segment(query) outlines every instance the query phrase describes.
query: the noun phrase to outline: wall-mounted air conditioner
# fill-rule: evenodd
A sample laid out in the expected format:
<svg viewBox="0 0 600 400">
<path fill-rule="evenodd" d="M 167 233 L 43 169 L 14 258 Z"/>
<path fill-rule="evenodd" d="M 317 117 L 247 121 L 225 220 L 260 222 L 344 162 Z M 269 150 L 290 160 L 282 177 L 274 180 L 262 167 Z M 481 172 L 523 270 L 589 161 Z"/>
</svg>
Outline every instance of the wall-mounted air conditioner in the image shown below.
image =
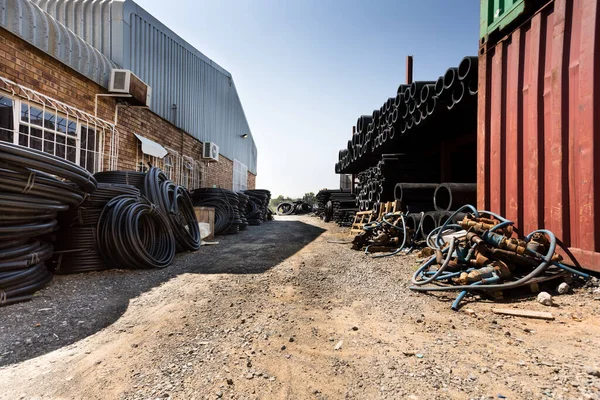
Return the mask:
<svg viewBox="0 0 600 400">
<path fill-rule="evenodd" d="M 208 161 L 211 162 L 217 162 L 219 159 L 219 147 L 216 143 L 210 142 L 205 142 L 203 145 L 203 159 Z"/>
<path fill-rule="evenodd" d="M 112 69 L 109 82 L 109 91 L 113 93 L 122 93 L 132 95 L 127 99 L 137 105 L 144 105 L 150 108 L 152 93 L 152 88 L 149 86 L 129 70 L 119 69 Z"/>
</svg>

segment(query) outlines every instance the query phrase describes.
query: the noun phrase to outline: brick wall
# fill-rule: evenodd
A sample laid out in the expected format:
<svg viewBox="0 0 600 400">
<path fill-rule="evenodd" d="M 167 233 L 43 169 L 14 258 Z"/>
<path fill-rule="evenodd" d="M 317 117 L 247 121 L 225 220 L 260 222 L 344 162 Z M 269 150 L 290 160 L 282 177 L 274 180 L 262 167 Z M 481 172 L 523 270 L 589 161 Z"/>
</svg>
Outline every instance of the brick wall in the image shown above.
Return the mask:
<svg viewBox="0 0 600 400">
<path fill-rule="evenodd" d="M 249 172 L 248 175 L 248 183 L 247 185 L 248 189 L 256 189 L 256 175 L 253 174 Z"/>
<path fill-rule="evenodd" d="M 106 89 L 4 29 L 0 27 L 0 76 L 4 77 L 83 111 L 94 114 L 95 102 L 95 93 L 108 93 Z M 126 170 L 136 169 L 136 158 L 140 152 L 138 139 L 132 134 L 137 133 L 196 160 L 201 160 L 202 143 L 149 110 L 141 108 L 120 106 L 118 112 L 117 128 L 119 132 L 119 149 L 118 168 Z M 209 186 L 215 186 L 231 189 L 233 178 L 233 161 L 220 155 L 219 162 L 209 164 L 206 170 L 205 183 Z M 115 98 L 101 97 L 98 103 L 98 117 L 111 122 L 114 120 L 116 103 Z M 249 173 L 248 188 L 254 188 L 255 176 Z M 108 154 L 108 148 L 104 153 Z"/>
</svg>

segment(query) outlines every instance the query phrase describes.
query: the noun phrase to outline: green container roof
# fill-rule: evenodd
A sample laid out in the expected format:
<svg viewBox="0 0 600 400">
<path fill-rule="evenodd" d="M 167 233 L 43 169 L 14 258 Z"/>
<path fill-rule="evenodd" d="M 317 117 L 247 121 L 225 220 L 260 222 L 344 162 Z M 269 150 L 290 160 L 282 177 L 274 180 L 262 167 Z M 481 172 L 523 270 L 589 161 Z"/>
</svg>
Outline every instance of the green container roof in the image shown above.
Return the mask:
<svg viewBox="0 0 600 400">
<path fill-rule="evenodd" d="M 526 0 L 481 0 L 480 34 L 480 38 L 485 38 L 492 32 L 496 30 L 502 30 L 508 25 L 520 16 L 524 12 L 526 7 Z"/>
</svg>

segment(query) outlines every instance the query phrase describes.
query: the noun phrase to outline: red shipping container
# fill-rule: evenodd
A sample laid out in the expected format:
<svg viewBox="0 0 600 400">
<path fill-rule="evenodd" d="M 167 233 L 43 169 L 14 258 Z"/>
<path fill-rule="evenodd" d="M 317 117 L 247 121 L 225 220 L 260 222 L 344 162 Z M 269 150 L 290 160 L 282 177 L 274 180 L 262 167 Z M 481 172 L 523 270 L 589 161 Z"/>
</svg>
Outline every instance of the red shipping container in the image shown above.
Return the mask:
<svg viewBox="0 0 600 400">
<path fill-rule="evenodd" d="M 585 268 L 600 271 L 600 0 L 554 0 L 547 4 L 525 23 L 493 45 L 482 44 L 479 56 L 478 143 L 478 208 L 494 211 L 513 221 L 523 235 L 540 228 L 550 229 L 567 246 L 576 260 L 564 259 L 571 264 L 578 263 Z"/>
</svg>

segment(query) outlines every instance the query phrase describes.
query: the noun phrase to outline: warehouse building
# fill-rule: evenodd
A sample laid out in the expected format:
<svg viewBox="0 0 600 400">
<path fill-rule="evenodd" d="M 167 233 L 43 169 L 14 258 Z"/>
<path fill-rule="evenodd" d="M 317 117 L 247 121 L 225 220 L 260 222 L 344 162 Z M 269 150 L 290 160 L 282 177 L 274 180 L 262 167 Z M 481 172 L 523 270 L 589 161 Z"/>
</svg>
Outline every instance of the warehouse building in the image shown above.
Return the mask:
<svg viewBox="0 0 600 400">
<path fill-rule="evenodd" d="M 150 165 L 161 167 L 171 179 L 190 188 L 214 186 L 237 190 L 254 189 L 257 170 L 257 150 L 231 74 L 185 41 L 131 0 L 5 0 L 0 8 L 0 140 L 33 147 L 77 163 L 92 172 L 107 170 L 143 170 Z"/>
</svg>

